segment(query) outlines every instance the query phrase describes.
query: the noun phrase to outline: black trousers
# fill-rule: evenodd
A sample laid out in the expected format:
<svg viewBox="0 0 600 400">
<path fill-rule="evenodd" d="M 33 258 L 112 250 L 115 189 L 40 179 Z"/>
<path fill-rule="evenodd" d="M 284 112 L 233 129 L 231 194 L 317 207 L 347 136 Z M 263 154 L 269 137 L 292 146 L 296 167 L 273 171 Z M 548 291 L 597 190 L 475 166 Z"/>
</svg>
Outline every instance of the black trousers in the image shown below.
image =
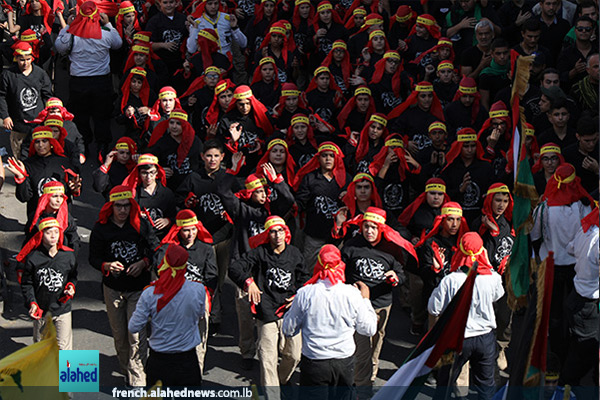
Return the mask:
<svg viewBox="0 0 600 400">
<path fill-rule="evenodd" d="M 87 149 L 90 143 L 95 139 L 99 147 L 108 147 L 112 140 L 112 136 L 110 128 L 110 120 L 113 108 L 113 100 L 112 80 L 110 75 L 87 77 L 79 77 L 71 76 L 69 84 L 69 109 L 74 115 L 74 121 L 84 140 Z M 91 124 L 93 121 L 93 131 Z"/>
<path fill-rule="evenodd" d="M 146 366 L 146 385 L 150 387 L 154 385 L 160 379 L 165 387 L 181 387 L 200 386 L 202 381 L 201 374 L 195 348 L 188 351 L 179 353 L 161 353 L 150 349 L 149 356 Z"/>
<path fill-rule="evenodd" d="M 355 363 L 354 356 L 342 359 L 313 360 L 302 355 L 300 366 L 300 381 L 302 398 L 317 399 L 351 399 L 354 392 L 353 386 L 354 382 L 354 369 Z"/>
<path fill-rule="evenodd" d="M 550 350 L 558 356 L 561 365 L 564 365 L 568 353 L 569 331 L 567 317 L 564 312 L 567 299 L 574 289 L 573 280 L 575 275 L 574 264 L 569 265 L 555 265 L 554 274 L 553 288 L 549 321 L 549 344 Z"/>
<path fill-rule="evenodd" d="M 572 386 L 578 386 L 582 377 L 583 377 L 590 371 L 594 371 L 594 384 L 598 386 L 598 325 L 600 320 L 599 315 L 598 300 L 590 299 L 582 297 L 574 289 L 567 299 L 565 306 L 565 317 L 568 323 L 570 338 L 567 357 L 563 366 L 560 376 L 559 385 L 563 385 L 568 384 Z"/>
</svg>

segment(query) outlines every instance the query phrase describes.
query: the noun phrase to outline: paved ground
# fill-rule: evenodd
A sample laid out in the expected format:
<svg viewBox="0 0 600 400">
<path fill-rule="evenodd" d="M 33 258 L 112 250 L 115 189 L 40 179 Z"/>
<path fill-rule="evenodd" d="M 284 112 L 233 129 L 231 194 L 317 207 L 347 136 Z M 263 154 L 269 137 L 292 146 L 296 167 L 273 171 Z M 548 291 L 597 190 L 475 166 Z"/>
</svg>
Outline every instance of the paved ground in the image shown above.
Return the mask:
<svg viewBox="0 0 600 400">
<path fill-rule="evenodd" d="M 82 246 L 79 256 L 79 280 L 73 306 L 74 349 L 98 349 L 100 353 L 100 384 L 108 391 L 114 386 L 123 386 L 123 378 L 120 373 L 112 338 L 101 294 L 101 274 L 87 263 L 90 233 L 103 201 L 102 196 L 91 189 L 91 170 L 99 165 L 86 163 L 82 174 L 84 185 L 81 197 L 74 201 L 72 211 L 77 220 Z M 24 236 L 22 232 L 26 220 L 25 205 L 17 201 L 14 195 L 15 187 L 13 178 L 8 176 L 0 195 L 0 248 L 3 265 L 7 271 L 9 279 L 8 298 L 2 305 L 4 310 L 0 316 L 0 358 L 20 348 L 32 343 L 32 323 L 27 314 L 14 273 L 14 261 L 8 262 L 20 249 Z M 241 359 L 237 345 L 237 322 L 233 298 L 234 288 L 232 281 L 227 281 L 224 290 L 224 315 L 220 334 L 210 338 L 205 367 L 204 383 L 209 386 L 246 386 L 259 382 L 258 364 L 253 371 L 244 371 L 240 366 Z M 408 333 L 410 322 L 408 315 L 395 301 L 387 328 L 387 334 L 381 357 L 381 366 L 376 384 L 381 385 L 393 374 L 418 340 Z M 106 395 L 79 394 L 74 398 L 106 398 Z M 0 147 L 8 147 L 8 135 L 0 134 Z M 292 379 L 297 382 L 298 374 Z"/>
</svg>

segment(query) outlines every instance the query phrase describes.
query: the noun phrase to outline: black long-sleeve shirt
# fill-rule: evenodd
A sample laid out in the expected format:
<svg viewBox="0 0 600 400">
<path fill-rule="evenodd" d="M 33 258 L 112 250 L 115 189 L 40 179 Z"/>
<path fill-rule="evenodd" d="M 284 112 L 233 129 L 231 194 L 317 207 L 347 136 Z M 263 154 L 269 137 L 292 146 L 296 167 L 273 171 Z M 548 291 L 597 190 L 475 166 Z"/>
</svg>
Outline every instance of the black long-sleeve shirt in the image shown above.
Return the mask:
<svg viewBox="0 0 600 400">
<path fill-rule="evenodd" d="M 58 300 L 63 297 L 65 287 L 68 283 L 77 284 L 77 261 L 74 253 L 70 251 L 58 250 L 57 254 L 53 257 L 50 256 L 47 250 L 42 244 L 27 256 L 22 277 L 22 281 L 21 285 L 26 307 L 28 310 L 32 302 L 36 302 L 41 309 L 45 312 L 49 311 L 55 316 L 61 315 L 71 311 L 71 300 L 63 303 Z"/>
<path fill-rule="evenodd" d="M 140 291 L 150 283 L 150 271 L 145 269 L 136 277 L 126 274 L 126 270 L 132 264 L 141 260 L 146 257 L 151 259 L 154 251 L 160 244 L 149 223 L 145 219 L 140 219 L 140 233 L 137 232 L 128 220 L 121 228 L 110 219 L 104 224 L 96 223 L 91 233 L 89 259 L 90 265 L 108 275 L 103 275 L 103 283 L 108 287 L 115 290 L 127 292 Z M 107 271 L 103 271 L 102 263 L 118 261 L 123 264 L 124 270 L 115 276 Z"/>
<path fill-rule="evenodd" d="M 184 247 L 188 253 L 187 269 L 185 276 L 188 280 L 198 281 L 202 283 L 208 288 L 214 291 L 216 289 L 218 281 L 218 275 L 216 257 L 211 245 L 204 243 L 197 239 L 190 247 Z M 154 259 L 154 264 L 158 267 L 167 251 L 167 245 L 163 245 L 156 251 Z"/>
<path fill-rule="evenodd" d="M 140 184 L 137 189 L 135 199 L 138 203 L 143 213 L 146 213 L 146 218 L 155 221 L 161 218 L 168 218 L 172 224 L 175 220 L 176 212 L 176 204 L 175 197 L 172 190 L 164 186 L 158 181 L 156 187 L 152 194 L 148 193 Z M 155 233 L 160 237 L 164 236 L 168 231 L 171 225 L 168 225 L 160 231 L 158 229 L 154 228 Z"/>
<path fill-rule="evenodd" d="M 178 152 L 179 144 L 169 133 L 165 133 L 149 151 L 159 159 L 159 164 L 165 168 L 172 168 L 173 174 L 167 181 L 168 187 L 174 190 L 181 184 L 187 175 L 200 169 L 201 161 L 200 155 L 203 149 L 203 146 L 199 139 L 195 136 L 187 155 L 181 164 L 178 163 Z"/>
<path fill-rule="evenodd" d="M 481 236 L 485 247 L 488 253 L 489 260 L 492 266 L 497 270 L 500 264 L 504 258 L 512 253 L 512 248 L 514 244 L 515 237 L 512 232 L 511 225 L 505 217 L 506 216 L 502 215 L 496 219 L 499 229 L 498 236 L 492 236 L 489 229 Z M 472 231 L 478 231 L 481 224 L 481 217 L 475 220 L 472 226 Z"/>
<path fill-rule="evenodd" d="M 93 183 L 93 187 L 95 191 L 100 193 L 104 196 L 105 200 L 109 200 L 109 191 L 115 186 L 120 185 L 129 174 L 130 172 L 126 166 L 114 160 L 110 168 L 106 174 L 99 168 L 92 172 Z"/>
<path fill-rule="evenodd" d="M 248 252 L 232 263 L 229 272 L 229 276 L 240 288 L 244 289 L 246 280 L 251 277 L 262 292 L 260 304 L 256 305 L 257 318 L 266 323 L 280 319 L 274 312 L 285 303 L 287 298 L 293 296 L 296 292 L 311 276 L 310 270 L 305 266 L 304 259 L 299 249 L 291 245 L 286 245 L 285 249 L 279 254 L 275 253 L 269 244 L 264 244 Z"/>
</svg>

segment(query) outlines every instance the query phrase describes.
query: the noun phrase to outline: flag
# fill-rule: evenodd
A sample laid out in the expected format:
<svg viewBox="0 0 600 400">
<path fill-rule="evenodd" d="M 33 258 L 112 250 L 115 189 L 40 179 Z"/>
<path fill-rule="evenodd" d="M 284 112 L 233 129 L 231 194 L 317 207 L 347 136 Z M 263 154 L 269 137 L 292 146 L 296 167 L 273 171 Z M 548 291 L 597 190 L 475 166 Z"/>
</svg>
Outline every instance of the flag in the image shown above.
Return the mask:
<svg viewBox="0 0 600 400">
<path fill-rule="evenodd" d="M 0 360 L 0 398 L 9 399 L 30 399 L 35 398 L 68 400 L 68 394 L 59 392 L 59 351 L 55 328 L 50 316 L 43 340 L 16 351 Z"/>
<path fill-rule="evenodd" d="M 536 191 L 528 156 L 525 146 L 525 136 L 520 134 L 523 130 L 520 125 L 525 121 L 522 107 L 519 106 L 520 98 L 526 91 L 529 78 L 529 69 L 533 60 L 532 56 L 525 57 L 519 56 L 516 61 L 516 65 L 511 97 L 511 107 L 514 131 L 512 139 L 513 157 L 515 165 L 515 181 L 513 191 L 513 197 L 514 201 L 512 223 L 516 236 L 511 255 L 506 268 L 506 288 L 509 306 L 514 310 L 526 306 L 526 295 L 529 289 L 530 274 L 531 252 L 528 238 L 531 219 L 531 213 L 539 197 Z"/>
<path fill-rule="evenodd" d="M 396 400 L 414 398 L 418 393 L 427 378 L 429 373 L 443 356 L 449 357 L 452 352 L 461 352 L 464 334 L 470 308 L 476 275 L 477 263 L 474 263 L 469 272 L 466 280 L 444 311 L 437 322 L 427 333 L 401 366 L 379 391 L 374 395 L 373 400 Z"/>
<path fill-rule="evenodd" d="M 547 342 L 549 321 L 554 275 L 554 264 L 553 255 L 551 251 L 547 258 L 537 269 L 533 284 L 530 291 L 530 300 L 525 313 L 524 318 L 514 336 L 515 342 L 515 354 L 528 355 L 523 357 L 518 357 L 511 369 L 507 388 L 508 394 L 507 398 L 539 398 L 538 390 L 540 385 L 543 387 L 546 368 Z M 525 388 L 535 388 L 535 390 L 527 389 Z"/>
</svg>

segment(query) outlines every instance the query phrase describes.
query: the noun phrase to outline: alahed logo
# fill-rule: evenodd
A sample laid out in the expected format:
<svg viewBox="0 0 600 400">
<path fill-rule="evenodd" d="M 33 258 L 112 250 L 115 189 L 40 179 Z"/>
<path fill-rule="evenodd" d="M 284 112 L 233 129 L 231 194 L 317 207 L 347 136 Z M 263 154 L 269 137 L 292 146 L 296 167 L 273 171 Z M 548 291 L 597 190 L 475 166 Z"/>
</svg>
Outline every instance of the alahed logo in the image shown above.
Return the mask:
<svg viewBox="0 0 600 400">
<path fill-rule="evenodd" d="M 99 392 L 99 350 L 61 350 L 59 353 L 59 392 Z"/>
</svg>

